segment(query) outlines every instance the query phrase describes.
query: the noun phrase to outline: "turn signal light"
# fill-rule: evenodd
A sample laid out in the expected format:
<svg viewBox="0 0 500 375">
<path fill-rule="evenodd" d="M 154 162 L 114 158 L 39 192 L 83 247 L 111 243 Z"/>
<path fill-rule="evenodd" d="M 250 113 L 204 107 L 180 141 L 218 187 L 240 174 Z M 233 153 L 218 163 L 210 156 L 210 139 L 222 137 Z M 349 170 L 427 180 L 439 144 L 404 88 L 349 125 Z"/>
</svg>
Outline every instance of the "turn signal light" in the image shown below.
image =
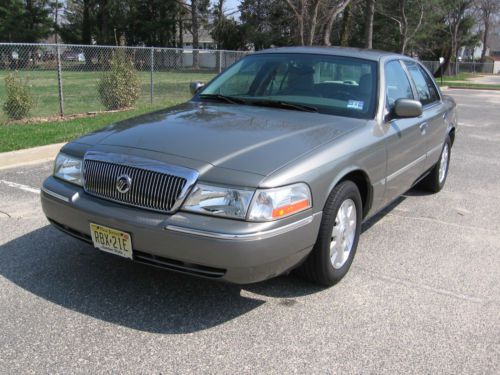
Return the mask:
<svg viewBox="0 0 500 375">
<path fill-rule="evenodd" d="M 305 199 L 294 203 L 276 208 L 272 211 L 272 217 L 275 219 L 280 218 L 284 216 L 287 216 L 296 212 L 298 212 L 310 207 L 311 205 L 308 199 Z"/>
</svg>

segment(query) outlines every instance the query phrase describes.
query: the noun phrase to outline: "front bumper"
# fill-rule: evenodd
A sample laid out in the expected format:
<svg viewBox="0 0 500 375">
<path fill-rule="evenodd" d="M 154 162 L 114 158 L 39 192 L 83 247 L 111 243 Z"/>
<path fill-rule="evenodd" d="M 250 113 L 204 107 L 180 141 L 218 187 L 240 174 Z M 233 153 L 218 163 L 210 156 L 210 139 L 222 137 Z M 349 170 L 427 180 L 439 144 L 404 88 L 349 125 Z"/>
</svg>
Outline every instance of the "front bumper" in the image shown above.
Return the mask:
<svg viewBox="0 0 500 375">
<path fill-rule="evenodd" d="M 281 274 L 294 267 L 304 259 L 311 250 L 316 240 L 321 220 L 321 212 L 314 214 L 310 211 L 275 222 L 261 223 L 252 223 L 180 212 L 170 215 L 158 213 L 127 206 L 97 198 L 86 194 L 83 189 L 49 176 L 43 185 L 41 199 L 44 212 L 48 219 L 60 229 L 76 237 L 90 242 L 90 222 L 96 223 L 131 233 L 134 260 L 156 266 L 204 277 L 225 279 L 230 282 L 244 284 L 264 280 Z"/>
</svg>

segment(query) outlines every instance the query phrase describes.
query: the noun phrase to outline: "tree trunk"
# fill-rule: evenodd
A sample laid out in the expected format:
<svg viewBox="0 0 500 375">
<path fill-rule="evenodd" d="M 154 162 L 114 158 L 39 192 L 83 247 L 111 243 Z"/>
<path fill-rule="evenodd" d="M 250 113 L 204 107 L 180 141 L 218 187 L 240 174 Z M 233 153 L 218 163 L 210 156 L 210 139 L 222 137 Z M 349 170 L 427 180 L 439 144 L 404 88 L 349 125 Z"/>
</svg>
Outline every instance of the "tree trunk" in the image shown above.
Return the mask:
<svg viewBox="0 0 500 375">
<path fill-rule="evenodd" d="M 479 60 L 483 63 L 485 62 L 485 58 L 486 56 L 488 39 L 489 29 L 489 23 L 490 25 L 489 18 L 487 21 L 485 18 L 485 28 L 482 43 L 483 41 L 483 45 L 481 55 L 481 60 Z"/>
<path fill-rule="evenodd" d="M 179 22 L 179 36 L 178 47 L 180 48 L 184 48 L 184 44 L 183 35 L 184 34 L 183 21 L 182 19 L 179 19 L 178 24 Z M 182 18 L 182 15 L 181 16 Z"/>
<path fill-rule="evenodd" d="M 82 44 L 89 45 L 93 44 L 92 43 L 91 27 L 90 14 L 90 3 L 89 5 L 90 0 L 84 0 L 83 3 L 83 8 L 82 27 L 82 31 L 81 40 Z"/>
<path fill-rule="evenodd" d="M 300 2 L 301 8 L 299 13 L 299 10 L 294 5 L 291 0 L 285 0 L 289 7 L 292 11 L 294 14 L 298 24 L 298 28 L 299 32 L 298 37 L 298 41 L 297 41 L 299 45 L 305 45 L 304 30 L 304 18 L 306 10 L 306 3 L 305 5 L 306 0 L 300 0 Z"/>
<path fill-rule="evenodd" d="M 315 34 L 317 23 L 318 12 L 320 3 L 320 0 L 314 0 L 313 7 L 313 13 L 311 18 L 310 27 L 309 38 L 308 45 L 313 45 L 314 43 Z"/>
<path fill-rule="evenodd" d="M 349 4 L 345 9 L 343 13 L 343 19 L 340 42 L 341 46 L 345 47 L 349 46 L 350 36 L 351 27 L 352 23 L 352 4 Z"/>
<path fill-rule="evenodd" d="M 375 0 L 367 0 L 366 2 L 365 35 L 365 48 L 370 49 L 374 48 L 373 47 L 373 27 L 375 8 Z"/>
<path fill-rule="evenodd" d="M 192 40 L 193 56 L 192 54 L 193 60 L 193 69 L 199 69 L 199 29 L 198 6 L 198 0 L 191 0 L 191 16 Z"/>
<path fill-rule="evenodd" d="M 336 5 L 331 8 L 328 15 L 327 23 L 325 27 L 324 36 L 324 45 L 327 46 L 331 46 L 331 35 L 333 27 L 334 22 L 339 14 L 345 10 L 346 6 L 352 1 L 350 0 L 342 0 Z"/>
<path fill-rule="evenodd" d="M 400 53 L 404 55 L 406 53 L 407 43 L 408 41 L 406 36 L 403 36 L 402 39 L 402 43 Z"/>
<path fill-rule="evenodd" d="M 104 44 L 108 44 L 110 40 L 113 38 L 108 39 L 108 2 L 107 0 L 104 0 L 100 1 L 100 8 L 101 6 L 100 13 L 99 22 L 100 22 L 99 26 L 101 37 L 101 43 Z M 115 43 L 116 45 L 116 41 L 115 39 Z"/>
<path fill-rule="evenodd" d="M 303 46 L 304 44 L 305 46 L 304 29 L 304 20 L 302 15 L 298 18 L 299 28 L 299 44 Z"/>
</svg>

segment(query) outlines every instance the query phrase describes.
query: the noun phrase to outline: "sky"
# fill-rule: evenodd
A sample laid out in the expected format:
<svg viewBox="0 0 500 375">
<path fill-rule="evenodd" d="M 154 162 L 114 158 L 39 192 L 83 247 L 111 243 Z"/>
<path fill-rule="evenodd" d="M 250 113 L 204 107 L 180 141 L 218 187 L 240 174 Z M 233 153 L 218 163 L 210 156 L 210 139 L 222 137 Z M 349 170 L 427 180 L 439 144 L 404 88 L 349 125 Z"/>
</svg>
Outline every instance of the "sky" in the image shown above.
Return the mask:
<svg viewBox="0 0 500 375">
<path fill-rule="evenodd" d="M 233 11 L 237 11 L 237 9 L 239 5 L 241 2 L 241 0 L 227 0 L 225 1 L 226 3 L 224 7 L 227 14 L 228 13 L 232 13 Z M 239 18 L 239 12 L 235 14 L 233 14 L 234 19 L 235 18 Z"/>
</svg>

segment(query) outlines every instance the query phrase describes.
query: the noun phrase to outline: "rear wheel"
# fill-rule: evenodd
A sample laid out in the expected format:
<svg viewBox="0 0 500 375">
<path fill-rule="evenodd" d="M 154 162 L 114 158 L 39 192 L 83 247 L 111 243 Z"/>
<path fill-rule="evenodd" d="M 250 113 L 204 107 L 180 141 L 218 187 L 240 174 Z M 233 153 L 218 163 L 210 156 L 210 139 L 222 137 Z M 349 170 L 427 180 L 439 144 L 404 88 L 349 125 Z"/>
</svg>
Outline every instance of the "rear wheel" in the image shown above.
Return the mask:
<svg viewBox="0 0 500 375">
<path fill-rule="evenodd" d="M 323 216 L 316 244 L 308 257 L 299 270 L 299 274 L 311 281 L 328 286 L 334 285 L 344 277 L 351 265 L 356 251 L 360 233 L 362 214 L 362 203 L 360 194 L 356 185 L 350 181 L 344 181 L 335 187 L 328 198 L 323 211 Z"/>
<path fill-rule="evenodd" d="M 426 178 L 422 180 L 418 186 L 428 191 L 436 193 L 440 191 L 444 186 L 447 178 L 450 158 L 451 154 L 451 141 L 449 136 L 447 136 L 444 143 L 439 160 L 434 166 L 430 173 Z"/>
</svg>

